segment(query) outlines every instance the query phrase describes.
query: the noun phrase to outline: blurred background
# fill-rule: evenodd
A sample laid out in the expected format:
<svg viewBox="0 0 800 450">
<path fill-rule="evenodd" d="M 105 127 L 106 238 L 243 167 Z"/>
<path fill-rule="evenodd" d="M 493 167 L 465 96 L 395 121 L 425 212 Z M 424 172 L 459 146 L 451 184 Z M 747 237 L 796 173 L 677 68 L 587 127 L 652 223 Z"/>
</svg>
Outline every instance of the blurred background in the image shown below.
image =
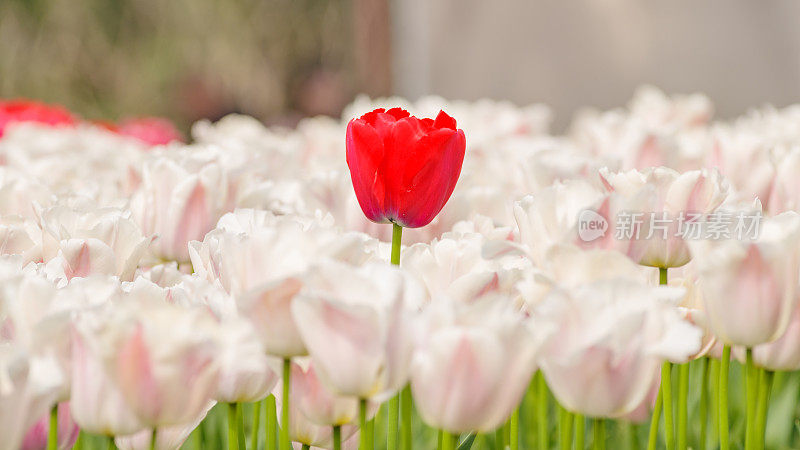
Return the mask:
<svg viewBox="0 0 800 450">
<path fill-rule="evenodd" d="M 62 104 L 86 118 L 115 120 L 125 116 L 160 115 L 172 119 L 183 129 L 199 118 L 215 119 L 231 112 L 248 113 L 270 124 L 291 125 L 304 115 L 336 114 L 360 92 L 374 96 L 396 94 L 412 98 L 434 93 L 447 98 L 473 100 L 483 97 L 509 100 L 520 105 L 543 101 L 554 109 L 557 128 L 563 128 L 581 106 L 608 108 L 624 105 L 638 85 L 649 83 L 671 93 L 705 92 L 715 103 L 718 117 L 731 117 L 768 102 L 781 106 L 800 101 L 800 2 L 789 0 L 765 2 L 722 0 L 664 2 L 633 0 L 531 1 L 521 0 L 48 0 L 0 0 L 0 98 L 28 97 Z"/>
</svg>

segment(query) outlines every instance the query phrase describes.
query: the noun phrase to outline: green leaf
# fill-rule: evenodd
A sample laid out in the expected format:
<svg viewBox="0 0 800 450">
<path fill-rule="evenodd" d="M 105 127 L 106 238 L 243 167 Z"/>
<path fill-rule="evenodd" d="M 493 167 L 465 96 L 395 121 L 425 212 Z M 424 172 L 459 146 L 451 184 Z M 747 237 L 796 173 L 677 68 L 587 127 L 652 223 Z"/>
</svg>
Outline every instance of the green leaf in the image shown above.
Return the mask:
<svg viewBox="0 0 800 450">
<path fill-rule="evenodd" d="M 471 447 L 476 437 L 476 433 L 475 432 L 471 432 L 466 436 L 464 438 L 459 445 L 458 444 L 457 450 L 469 450 Z"/>
</svg>

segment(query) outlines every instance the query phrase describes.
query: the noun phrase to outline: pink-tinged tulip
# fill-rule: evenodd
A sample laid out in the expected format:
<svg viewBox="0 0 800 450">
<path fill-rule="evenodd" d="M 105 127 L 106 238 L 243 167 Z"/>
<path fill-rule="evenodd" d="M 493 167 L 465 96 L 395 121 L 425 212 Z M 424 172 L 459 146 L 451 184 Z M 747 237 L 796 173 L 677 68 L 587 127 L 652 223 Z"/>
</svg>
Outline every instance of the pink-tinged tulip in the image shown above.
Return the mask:
<svg viewBox="0 0 800 450">
<path fill-rule="evenodd" d="M 54 126 L 71 126 L 76 122 L 76 118 L 66 109 L 57 105 L 50 105 L 36 101 L 28 100 L 11 100 L 9 101 L 0 101 L 0 137 L 2 137 L 6 128 L 12 124 L 22 122 L 32 122 Z"/>
<path fill-rule="evenodd" d="M 165 157 L 159 157 L 144 166 L 141 184 L 131 200 L 131 208 L 134 218 L 145 234 L 156 238 L 152 250 L 158 258 L 185 263 L 189 261 L 188 243 L 193 240 L 200 240 L 213 228 L 219 218 L 224 214 L 227 204 L 228 183 L 226 174 L 220 163 L 204 161 L 199 156 L 195 161 L 189 157 L 184 160 L 178 161 Z"/>
<path fill-rule="evenodd" d="M 753 240 L 711 240 L 690 242 L 693 256 L 696 260 L 700 286 L 709 326 L 716 336 L 725 344 L 752 347 L 776 340 L 785 332 L 797 303 L 798 279 L 800 272 L 800 218 L 795 212 L 787 212 L 773 218 L 761 220 L 758 238 Z"/>
<path fill-rule="evenodd" d="M 166 288 L 171 287 L 181 282 L 186 274 L 180 271 L 177 262 L 170 262 L 146 268 L 139 268 L 136 277 L 142 277 L 158 285 L 158 286 Z"/>
<path fill-rule="evenodd" d="M 776 145 L 770 138 L 766 137 L 763 129 L 754 129 L 750 126 L 733 126 L 726 124 L 716 124 L 711 130 L 711 135 L 713 142 L 706 166 L 717 168 L 732 185 L 737 193 L 744 199 L 760 198 L 766 202 L 769 197 L 776 170 L 770 150 Z"/>
<path fill-rule="evenodd" d="M 130 212 L 115 208 L 73 207 L 57 205 L 40 212 L 40 222 L 42 229 L 42 253 L 45 262 L 60 256 L 67 279 L 95 274 L 114 275 L 125 281 L 131 281 L 139 262 L 145 255 L 151 240 L 145 237 L 131 217 Z"/>
<path fill-rule="evenodd" d="M 18 450 L 27 431 L 41 417 L 48 412 L 55 403 L 63 382 L 60 370 L 50 359 L 29 356 L 25 351 L 13 344 L 8 344 L 0 347 L 0 450 Z"/>
<path fill-rule="evenodd" d="M 312 423 L 322 426 L 344 425 L 353 423 L 358 421 L 359 407 L 359 400 L 354 397 L 337 396 L 330 392 L 320 381 L 310 360 L 300 359 L 299 363 L 293 363 L 291 376 L 292 384 L 291 394 L 293 401 L 293 408 L 295 407 Z"/>
<path fill-rule="evenodd" d="M 423 289 L 401 270 L 387 265 L 369 265 L 359 268 L 328 260 L 320 263 L 306 278 L 306 287 L 292 305 L 293 316 L 314 363 L 315 370 L 324 384 L 337 394 L 380 401 L 389 397 L 407 382 L 412 351 L 413 325 L 413 310 L 421 305 L 424 298 Z"/>
<path fill-rule="evenodd" d="M 772 342 L 753 347 L 753 359 L 758 366 L 773 371 L 793 371 L 800 370 L 800 308 L 795 307 L 786 330 L 780 338 Z"/>
<path fill-rule="evenodd" d="M 268 357 L 251 324 L 242 318 L 235 319 L 223 319 L 221 326 L 219 365 L 219 378 L 217 390 L 214 399 L 219 402 L 229 403 L 250 402 L 259 401 L 268 395 L 276 383 L 278 376 L 272 368 Z"/>
<path fill-rule="evenodd" d="M 618 252 L 601 249 L 593 249 L 585 250 L 576 246 L 563 244 L 552 247 L 547 256 L 547 263 L 542 269 L 561 287 L 574 287 L 587 283 L 618 278 L 622 278 L 637 281 L 644 283 L 648 280 L 649 270 L 636 264 Z"/>
<path fill-rule="evenodd" d="M 654 377 L 664 359 L 674 362 L 685 362 L 700 349 L 701 331 L 683 319 L 675 305 L 684 293 L 680 289 L 648 286 L 643 284 L 618 279 L 581 285 L 574 288 L 554 291 L 534 310 L 534 321 L 546 331 L 542 352 L 538 362 L 554 395 L 568 410 L 594 417 L 618 417 L 628 414 L 641 404 L 650 389 Z"/>
<path fill-rule="evenodd" d="M 152 146 L 161 145 L 165 145 L 175 141 L 182 141 L 181 133 L 175 127 L 173 123 L 166 119 L 157 117 L 141 117 L 143 118 L 129 119 L 124 121 L 117 127 L 116 132 L 119 134 L 131 137 Z"/>
<path fill-rule="evenodd" d="M 35 355 L 47 356 L 57 363 L 62 374 L 58 401 L 68 401 L 70 352 L 69 333 L 71 317 L 74 311 L 73 305 L 61 301 L 60 292 L 53 283 L 28 267 L 16 276 L 1 277 L 0 291 L 0 338 L 13 342 Z M 10 262 L 1 269 L 2 271 L 14 266 Z"/>
<path fill-rule="evenodd" d="M 717 171 L 704 169 L 691 171 L 680 174 L 674 170 L 663 167 L 655 167 L 641 172 L 636 170 L 614 173 L 601 168 L 600 177 L 607 190 L 618 194 L 628 199 L 637 198 L 643 209 L 639 211 L 627 211 L 631 213 L 641 213 L 638 234 L 626 237 L 631 246 L 627 255 L 641 265 L 664 268 L 677 267 L 687 264 L 691 256 L 681 229 L 681 217 L 691 220 L 702 220 L 723 203 L 729 192 L 728 184 Z"/>
<path fill-rule="evenodd" d="M 183 307 L 164 301 L 163 290 L 142 280 L 133 284 L 94 316 L 85 317 L 76 327 L 84 341 L 101 361 L 106 372 L 119 389 L 124 399 L 142 423 L 149 427 L 183 425 L 195 419 L 203 410 L 217 389 L 218 377 L 219 326 L 207 309 L 200 307 Z"/>
<path fill-rule="evenodd" d="M 648 85 L 637 90 L 629 105 L 629 111 L 619 109 L 603 112 L 588 111 L 578 116 L 573 126 L 575 136 L 581 145 L 607 161 L 619 162 L 623 169 L 643 169 L 653 166 L 666 166 L 682 171 L 699 167 L 704 156 L 702 152 L 707 134 L 706 126 L 713 112 L 713 106 L 707 97 L 699 94 L 668 97 L 662 92 Z"/>
<path fill-rule="evenodd" d="M 126 435 L 136 432 L 144 428 L 144 424 L 139 420 L 134 411 L 125 399 L 121 390 L 111 378 L 107 375 L 100 359 L 89 347 L 85 342 L 85 338 L 78 332 L 72 332 L 72 383 L 70 396 L 71 400 L 70 406 L 73 420 L 85 431 L 90 433 L 109 436 Z"/>
<path fill-rule="evenodd" d="M 707 355 L 717 343 L 717 339 L 709 327 L 708 320 L 708 316 L 705 309 L 702 292 L 699 287 L 699 283 L 695 276 L 691 276 L 686 278 L 673 278 L 669 280 L 669 286 L 679 287 L 685 289 L 685 295 L 680 301 L 678 308 L 684 319 L 700 328 L 703 332 L 701 347 L 697 354 L 693 355 L 691 359 L 696 359 Z"/>
<path fill-rule="evenodd" d="M 38 262 L 42 260 L 41 236 L 41 229 L 34 221 L 14 215 L 2 215 L 0 218 L 0 254 L 5 255 L 18 255 L 22 257 L 25 262 Z"/>
<path fill-rule="evenodd" d="M 626 256 L 617 251 L 601 249 L 595 249 L 585 250 L 577 246 L 566 244 L 559 244 L 551 247 L 546 256 L 545 264 L 538 270 L 527 272 L 523 280 L 518 283 L 516 287 L 520 293 L 525 304 L 529 307 L 534 307 L 544 299 L 553 289 L 564 288 L 573 288 L 583 284 L 606 280 L 623 279 L 645 283 L 648 279 L 648 270 L 632 261 Z"/>
<path fill-rule="evenodd" d="M 158 427 L 156 435 L 156 442 L 154 447 L 150 446 L 152 439 L 152 429 L 145 429 L 133 434 L 125 436 L 120 436 L 115 438 L 115 445 L 121 450 L 147 450 L 154 448 L 157 450 L 178 450 L 192 433 L 206 417 L 208 413 L 216 403 L 212 401 L 207 403 L 198 416 L 186 424 L 163 427 Z"/>
<path fill-rule="evenodd" d="M 540 266 L 545 264 L 547 251 L 554 245 L 575 240 L 575 229 L 582 211 L 592 208 L 603 199 L 603 193 L 584 180 L 575 180 L 563 183 L 557 183 L 533 195 L 525 197 L 514 205 L 514 214 L 520 235 L 520 240 L 527 250 L 535 265 Z M 609 236 L 613 235 L 613 230 L 604 231 Z"/>
<path fill-rule="evenodd" d="M 464 301 L 471 301 L 489 292 L 510 293 L 517 279 L 519 271 L 504 267 L 500 262 L 484 258 L 482 252 L 484 248 L 484 240 L 479 234 L 471 234 L 455 239 L 448 237 L 436 239 L 429 244 L 418 243 L 408 248 L 402 253 L 401 266 L 425 285 L 431 299 L 445 298 Z"/>
<path fill-rule="evenodd" d="M 386 110 L 379 108 L 348 123 L 346 143 L 347 162 L 358 201 L 364 213 L 369 220 L 380 223 L 393 222 L 404 227 L 415 228 L 427 225 L 440 212 L 455 188 L 464 158 L 466 142 L 463 131 L 456 128 L 456 121 L 441 110 L 435 119 L 418 119 L 399 107 Z"/>
<path fill-rule="evenodd" d="M 797 176 L 798 171 L 800 171 L 800 148 L 795 147 L 782 157 L 776 165 L 776 172 L 767 204 L 769 211 L 774 214 L 792 210 L 796 211 L 800 210 L 800 180 Z"/>
<path fill-rule="evenodd" d="M 251 210 L 238 210 L 221 218 L 218 228 L 208 234 L 203 241 L 190 243 L 190 252 L 193 266 L 198 275 L 211 281 L 217 281 L 233 296 L 242 315 L 252 322 L 267 354 L 284 358 L 305 355 L 307 351 L 291 313 L 291 304 L 303 285 L 303 275 L 314 260 L 325 256 L 355 263 L 363 262 L 368 256 L 366 249 L 368 243 L 363 235 L 355 233 L 342 234 L 316 220 L 305 222 L 299 219 L 279 217 Z"/>
<path fill-rule="evenodd" d="M 502 298 L 488 297 L 469 305 L 441 300 L 432 304 L 427 311 L 427 326 L 415 350 L 411 372 L 411 386 L 416 406 L 425 422 L 432 427 L 455 433 L 477 430 L 481 432 L 491 431 L 504 423 L 520 402 L 536 368 L 535 360 L 539 343 L 528 319 Z"/>
<path fill-rule="evenodd" d="M 238 334 L 227 334 L 227 327 L 235 328 L 249 327 L 240 320 L 233 298 L 218 284 L 199 277 L 194 274 L 190 275 L 183 274 L 180 280 L 173 285 L 163 289 L 166 301 L 187 308 L 200 307 L 210 313 L 222 327 L 220 331 L 224 336 L 226 343 L 232 343 L 239 339 L 247 340 L 252 336 L 252 329 L 240 330 Z M 142 278 L 141 284 L 146 284 Z M 253 351 L 249 347 L 246 351 Z"/>
<path fill-rule="evenodd" d="M 649 391 L 641 403 L 629 413 L 621 417 L 622 420 L 626 420 L 635 423 L 644 423 L 651 419 L 650 418 L 655 406 L 661 385 L 661 380 L 660 371 L 657 371 L 651 384 Z"/>
<path fill-rule="evenodd" d="M 71 449 L 77 439 L 79 431 L 78 425 L 72 420 L 69 403 L 60 403 L 58 409 L 58 418 L 57 449 L 62 450 Z M 23 441 L 21 448 L 23 450 L 43 450 L 47 448 L 50 417 L 49 411 L 35 423 L 28 431 Z"/>
<path fill-rule="evenodd" d="M 333 443 L 332 426 L 328 425 L 320 425 L 313 422 L 307 417 L 298 405 L 297 397 L 292 397 L 290 401 L 289 422 L 289 437 L 290 441 L 315 447 L 332 448 Z M 282 398 L 281 394 L 283 387 L 283 380 L 279 380 L 273 391 L 276 399 L 277 414 L 279 425 L 282 418 Z M 304 395 L 303 390 L 307 388 L 305 379 L 290 377 L 292 396 L 296 392 L 301 392 L 300 396 Z M 358 426 L 350 424 L 342 424 L 342 442 L 350 439 L 358 431 Z M 302 370 L 295 364 L 291 375 L 299 375 Z"/>
<path fill-rule="evenodd" d="M 50 206 L 53 201 L 53 194 L 42 182 L 24 171 L 4 165 L 0 167 L 0 215 L 7 216 L 16 216 L 26 219 L 37 219 L 37 208 Z"/>
</svg>

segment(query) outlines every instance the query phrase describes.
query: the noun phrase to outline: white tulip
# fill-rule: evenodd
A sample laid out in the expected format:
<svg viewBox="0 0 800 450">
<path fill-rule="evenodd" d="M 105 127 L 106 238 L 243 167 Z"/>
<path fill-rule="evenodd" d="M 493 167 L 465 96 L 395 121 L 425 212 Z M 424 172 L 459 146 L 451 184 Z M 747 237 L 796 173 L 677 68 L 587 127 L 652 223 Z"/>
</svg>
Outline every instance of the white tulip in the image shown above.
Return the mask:
<svg viewBox="0 0 800 450">
<path fill-rule="evenodd" d="M 483 432 L 491 431 L 504 423 L 520 402 L 536 368 L 536 358 L 539 342 L 528 319 L 499 298 L 485 298 L 468 305 L 442 300 L 434 303 L 428 308 L 426 320 L 427 326 L 415 350 L 411 372 L 411 384 L 416 406 L 425 422 L 432 427 L 456 433 L 477 430 Z"/>
<path fill-rule="evenodd" d="M 292 305 L 293 316 L 314 363 L 315 370 L 324 384 L 337 394 L 379 401 L 388 398 L 407 383 L 412 350 L 413 326 L 413 311 L 421 305 L 424 299 L 423 290 L 414 280 L 399 269 L 385 264 L 372 264 L 359 268 L 328 260 L 319 263 L 306 278 L 306 286 Z"/>
</svg>

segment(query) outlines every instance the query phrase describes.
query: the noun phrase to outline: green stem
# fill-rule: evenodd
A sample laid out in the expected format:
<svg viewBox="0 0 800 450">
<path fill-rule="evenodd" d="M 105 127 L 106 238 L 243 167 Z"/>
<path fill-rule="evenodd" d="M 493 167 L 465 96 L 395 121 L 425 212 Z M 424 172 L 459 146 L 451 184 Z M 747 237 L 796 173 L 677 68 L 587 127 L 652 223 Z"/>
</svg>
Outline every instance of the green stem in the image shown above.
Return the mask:
<svg viewBox="0 0 800 450">
<path fill-rule="evenodd" d="M 387 408 L 388 408 L 387 421 L 387 450 L 398 450 L 398 425 L 400 406 L 400 393 L 398 393 L 389 400 Z"/>
<path fill-rule="evenodd" d="M 368 442 L 369 442 L 374 446 L 375 419 L 374 418 L 367 420 L 367 436 Z"/>
<path fill-rule="evenodd" d="M 525 448 L 531 449 L 535 449 L 535 435 L 532 431 L 536 429 L 537 425 L 536 412 L 536 377 L 532 376 L 523 403 L 524 412 L 523 417 L 527 426 L 523 426 Z"/>
<path fill-rule="evenodd" d="M 549 450 L 549 436 L 548 389 L 542 372 L 538 371 L 535 376 L 536 378 L 536 414 L 538 445 L 538 450 Z"/>
<path fill-rule="evenodd" d="M 559 421 L 559 429 L 560 439 L 559 437 L 560 450 L 571 450 L 572 444 L 572 430 L 573 414 L 564 408 L 560 406 Z"/>
<path fill-rule="evenodd" d="M 677 430 L 677 445 L 679 450 L 687 450 L 687 433 L 688 411 L 688 396 L 690 369 L 689 362 L 679 365 L 678 411 L 677 412 L 678 421 Z"/>
<path fill-rule="evenodd" d="M 601 418 L 594 419 L 593 430 L 593 450 L 605 450 L 606 435 L 605 426 L 605 420 Z"/>
<path fill-rule="evenodd" d="M 661 378 L 661 387 L 663 394 L 663 408 L 664 420 L 665 442 L 667 450 L 674 450 L 675 446 L 675 442 L 673 408 L 672 385 L 671 373 L 672 371 L 672 364 L 666 360 L 662 365 Z"/>
<path fill-rule="evenodd" d="M 259 435 L 260 427 L 260 416 L 263 403 L 262 401 L 258 401 L 254 403 L 253 422 L 251 438 L 251 449 L 258 450 Z"/>
<path fill-rule="evenodd" d="M 411 450 L 413 445 L 412 415 L 413 403 L 412 394 L 410 385 L 406 385 L 402 390 L 400 394 L 401 433 L 402 439 L 402 446 L 403 450 Z"/>
<path fill-rule="evenodd" d="M 699 450 L 706 450 L 707 446 L 707 435 L 708 413 L 709 363 L 707 357 L 703 357 L 700 361 L 701 365 L 702 376 L 699 405 L 700 426 L 699 445 Z"/>
<path fill-rule="evenodd" d="M 441 446 L 442 450 L 454 450 L 456 445 L 456 439 L 457 439 L 455 435 L 446 431 L 442 431 L 442 442 Z"/>
<path fill-rule="evenodd" d="M 509 423 L 509 432 L 510 450 L 519 450 L 519 423 L 520 413 L 518 407 L 512 414 Z"/>
<path fill-rule="evenodd" d="M 756 436 L 755 430 L 758 389 L 758 372 L 754 364 L 752 350 L 751 348 L 746 348 L 746 370 L 745 374 L 746 378 L 746 422 L 745 445 L 745 449 L 749 450 L 753 450 L 755 442 Z"/>
<path fill-rule="evenodd" d="M 58 403 L 54 404 L 50 410 L 48 435 L 47 442 L 47 450 L 56 450 L 58 446 Z"/>
<path fill-rule="evenodd" d="M 77 439 L 76 440 L 74 445 L 73 446 L 72 450 L 82 450 L 83 448 L 84 441 L 85 437 L 83 430 L 79 430 Z"/>
<path fill-rule="evenodd" d="M 150 444 L 150 450 L 154 450 L 156 449 L 157 437 L 157 428 L 153 428 L 152 430 Z"/>
<path fill-rule="evenodd" d="M 333 449 L 336 450 L 341 450 L 342 441 L 341 436 L 341 426 L 337 425 L 336 425 L 334 426 L 333 427 Z"/>
<path fill-rule="evenodd" d="M 192 449 L 197 450 L 202 450 L 204 447 L 204 434 L 202 424 L 195 429 L 194 433 L 194 437 L 192 441 Z"/>
<path fill-rule="evenodd" d="M 388 405 L 387 450 L 398 450 L 398 422 L 400 413 L 403 409 L 401 404 L 404 391 L 391 398 Z M 392 223 L 392 235 L 391 264 L 396 265 L 400 265 L 400 259 L 402 235 L 403 228 L 396 223 Z M 406 449 L 406 434 L 411 432 L 410 427 L 405 427 L 405 412 L 403 412 L 403 425 L 400 430 L 403 438 L 403 448 Z"/>
<path fill-rule="evenodd" d="M 441 450 L 442 446 L 443 434 L 444 432 L 440 429 L 439 428 L 437 435 L 437 449 L 440 450 Z"/>
<path fill-rule="evenodd" d="M 502 425 L 496 429 L 495 434 L 495 442 L 497 450 L 502 450 L 506 449 L 505 432 L 504 425 Z"/>
<path fill-rule="evenodd" d="M 236 419 L 237 429 L 238 447 L 242 450 L 246 450 L 246 436 L 244 428 L 243 405 L 240 403 L 236 403 Z"/>
<path fill-rule="evenodd" d="M 310 445 L 308 444 L 302 444 L 301 446 L 301 450 L 310 450 Z"/>
<path fill-rule="evenodd" d="M 276 400 L 274 395 L 270 394 L 265 401 L 266 405 L 265 434 L 265 450 L 275 450 L 277 442 L 276 429 L 277 423 Z"/>
<path fill-rule="evenodd" d="M 663 393 L 660 387 L 659 389 L 654 408 L 652 413 L 649 434 L 647 450 L 656 450 L 657 441 L 659 424 L 663 400 Z"/>
<path fill-rule="evenodd" d="M 227 403 L 227 409 L 228 447 L 229 450 L 238 450 L 238 438 L 237 434 L 238 430 L 237 422 L 236 405 L 235 403 Z"/>
<path fill-rule="evenodd" d="M 719 436 L 720 450 L 730 450 L 728 416 L 728 381 L 731 347 L 727 344 L 723 346 L 723 353 L 720 365 L 719 386 L 719 401 L 718 405 L 719 425 Z"/>
<path fill-rule="evenodd" d="M 283 358 L 282 390 L 281 426 L 280 435 L 280 446 L 281 450 L 291 450 L 291 442 L 289 436 L 289 431 L 290 421 L 289 417 L 290 407 L 290 390 L 291 382 L 290 378 L 291 370 L 291 360 L 288 358 Z"/>
<path fill-rule="evenodd" d="M 114 436 L 108 436 L 107 439 L 107 444 L 106 446 L 107 450 L 115 450 L 117 447 L 115 443 L 115 439 Z"/>
<path fill-rule="evenodd" d="M 359 424 L 361 432 L 360 435 L 360 443 L 359 450 L 372 450 L 373 446 L 373 442 L 369 438 L 367 419 L 366 420 L 367 412 L 367 399 L 361 399 L 359 403 Z"/>
<path fill-rule="evenodd" d="M 393 228 L 392 239 L 391 262 L 394 265 L 400 265 L 400 257 L 402 234 L 403 228 L 399 225 L 395 223 L 392 223 Z"/>
<path fill-rule="evenodd" d="M 721 361 L 715 358 L 709 361 L 710 369 L 709 377 L 710 387 L 710 393 L 711 397 L 710 402 L 711 407 L 710 408 L 712 423 L 711 443 L 710 448 L 715 449 L 719 441 L 719 432 L 720 428 L 719 421 L 719 412 L 718 407 L 719 403 L 720 369 Z"/>
<path fill-rule="evenodd" d="M 583 450 L 585 447 L 584 441 L 585 439 L 585 428 L 586 420 L 584 416 L 576 413 L 574 416 L 575 427 L 574 448 L 576 450 Z"/>
<path fill-rule="evenodd" d="M 662 364 L 661 379 L 661 391 L 663 407 L 664 421 L 664 431 L 666 450 L 674 450 L 674 433 L 672 407 L 672 398 L 671 363 L 666 361 Z M 659 285 L 668 285 L 668 268 L 659 267 Z"/>
<path fill-rule="evenodd" d="M 621 429 L 620 434 L 624 435 L 626 444 L 625 447 L 626 450 L 638 449 L 640 448 L 638 440 L 637 427 L 632 423 L 628 421 L 617 422 L 621 425 L 622 431 Z"/>
<path fill-rule="evenodd" d="M 759 379 L 758 394 L 758 398 L 756 418 L 755 435 L 758 437 L 754 443 L 754 448 L 761 450 L 765 445 L 765 436 L 768 413 L 769 401 L 773 379 L 773 372 L 768 370 L 762 369 Z"/>
</svg>

